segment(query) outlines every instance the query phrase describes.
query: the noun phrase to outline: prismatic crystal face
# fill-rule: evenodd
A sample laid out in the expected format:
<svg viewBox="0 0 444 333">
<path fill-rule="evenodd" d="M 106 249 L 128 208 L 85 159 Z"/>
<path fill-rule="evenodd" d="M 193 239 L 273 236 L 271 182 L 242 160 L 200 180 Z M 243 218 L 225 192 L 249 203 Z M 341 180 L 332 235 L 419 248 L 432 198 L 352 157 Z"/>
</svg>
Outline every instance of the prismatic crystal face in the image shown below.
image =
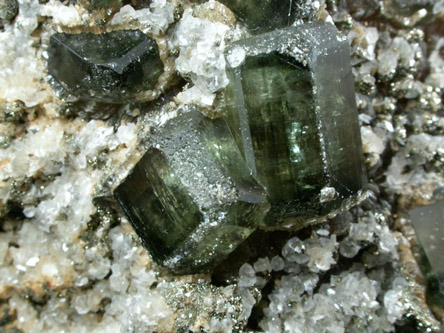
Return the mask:
<svg viewBox="0 0 444 333">
<path fill-rule="evenodd" d="M 264 191 L 251 176 L 224 120 L 208 120 L 197 111 L 191 111 L 169 122 L 162 129 L 156 142 L 146 153 L 123 183 L 115 190 L 115 195 L 144 244 L 159 264 L 176 272 L 193 272 L 206 270 L 221 260 L 255 230 L 258 221 L 262 220 L 269 207 Z"/>
<path fill-rule="evenodd" d="M 267 226 L 301 222 L 326 215 L 352 202 L 357 198 L 366 182 L 350 61 L 348 43 L 337 35 L 336 29 L 328 24 L 311 24 L 296 27 L 292 27 L 233 43 L 226 53 L 229 66 L 230 85 L 227 94 L 227 120 L 246 161 L 254 176 L 265 189 L 272 206 L 270 213 L 265 222 Z"/>
<path fill-rule="evenodd" d="M 287 226 L 302 227 L 313 221 L 319 221 L 360 201 L 366 181 L 347 41 L 339 37 L 335 28 L 327 24 L 313 24 L 287 28 L 233 43 L 226 52 L 230 82 L 225 94 L 227 102 L 224 119 L 209 120 L 196 111 L 183 114 L 161 128 L 154 142 L 126 180 L 116 189 L 115 195 L 145 245 L 159 264 L 175 272 L 195 272 L 211 268 L 228 254 L 253 231 L 258 227 L 273 228 Z"/>
<path fill-rule="evenodd" d="M 221 0 L 220 2 L 227 6 L 236 16 L 239 20 L 245 24 L 252 33 L 260 33 L 288 26 L 294 21 L 298 7 L 295 0 Z"/>
<path fill-rule="evenodd" d="M 444 307 L 444 264 L 443 260 L 444 256 L 444 201 L 441 200 L 431 205 L 417 207 L 409 211 L 409 216 L 412 224 L 416 232 L 416 236 L 420 247 L 420 252 L 422 255 L 420 259 L 420 266 L 427 280 L 427 298 L 432 308 L 439 307 Z"/>
<path fill-rule="evenodd" d="M 87 33 L 77 34 L 57 33 L 51 36 L 48 52 L 49 59 L 48 64 L 48 71 L 58 83 L 70 93 L 82 99 L 110 103 L 122 103 L 132 101 L 136 93 L 153 89 L 163 71 L 163 64 L 159 57 L 156 41 L 137 30 L 121 30 L 107 33 L 97 34 Z"/>
</svg>

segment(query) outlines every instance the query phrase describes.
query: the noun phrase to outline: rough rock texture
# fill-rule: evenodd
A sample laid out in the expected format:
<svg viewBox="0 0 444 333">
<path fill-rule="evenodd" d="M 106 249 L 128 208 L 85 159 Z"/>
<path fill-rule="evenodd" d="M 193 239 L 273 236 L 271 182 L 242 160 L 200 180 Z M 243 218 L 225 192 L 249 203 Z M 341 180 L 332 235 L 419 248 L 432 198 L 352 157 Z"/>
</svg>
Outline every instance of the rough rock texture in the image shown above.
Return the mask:
<svg viewBox="0 0 444 333">
<path fill-rule="evenodd" d="M 319 19 L 336 25 L 350 44 L 357 103 L 371 193 L 361 205 L 337 217 L 294 233 L 279 231 L 254 233 L 210 275 L 171 276 L 155 266 L 137 239 L 134 232 L 112 199 L 111 191 L 124 177 L 153 142 L 148 134 L 191 104 L 214 116 L 219 114 L 224 95 L 221 91 L 227 84 L 223 51 L 229 43 L 249 36 L 249 32 L 228 8 L 216 1 L 154 0 L 146 6 L 137 1 L 123 6 L 118 2 L 105 9 L 94 9 L 86 2 L 18 0 L 18 15 L 9 16 L 0 33 L 0 218 L 0 332 L 169 332 L 178 331 L 235 332 L 256 330 L 271 332 L 405 332 L 412 329 L 421 332 L 439 332 L 439 324 L 425 304 L 424 279 L 415 261 L 414 233 L 400 213 L 414 206 L 428 203 L 444 186 L 444 127 L 442 101 L 444 85 L 443 35 L 444 1 L 419 1 L 414 13 L 403 12 L 394 18 L 386 9 L 401 1 L 346 0 L 305 2 L 303 20 Z M 138 29 L 157 41 L 164 69 L 150 103 L 137 102 L 126 104 L 108 120 L 91 119 L 90 104 L 83 110 L 66 111 L 69 102 L 58 96 L 47 76 L 47 47 L 52 33 L 105 32 L 119 29 Z"/>
</svg>

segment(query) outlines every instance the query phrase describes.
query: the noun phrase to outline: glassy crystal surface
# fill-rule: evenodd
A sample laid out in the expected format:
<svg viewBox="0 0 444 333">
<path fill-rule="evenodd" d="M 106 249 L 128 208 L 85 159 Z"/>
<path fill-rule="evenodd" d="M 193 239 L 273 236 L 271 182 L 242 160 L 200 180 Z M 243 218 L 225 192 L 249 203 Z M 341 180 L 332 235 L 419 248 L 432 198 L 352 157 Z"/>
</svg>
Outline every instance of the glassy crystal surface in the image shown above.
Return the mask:
<svg viewBox="0 0 444 333">
<path fill-rule="evenodd" d="M 253 179 L 224 120 L 208 120 L 195 110 L 171 121 L 164 127 L 160 136 L 135 167 L 133 171 L 115 191 L 116 198 L 127 215 L 145 247 L 149 250 L 154 260 L 161 265 L 178 273 L 200 272 L 214 265 L 237 247 L 253 231 L 263 218 L 269 207 L 265 194 L 261 188 Z"/>
<path fill-rule="evenodd" d="M 422 258 L 421 267 L 427 279 L 428 283 L 427 297 L 429 302 L 431 302 L 432 307 L 438 306 L 444 310 L 444 199 L 428 206 L 417 207 L 409 211 L 410 219 L 416 232 L 417 237 L 421 247 Z"/>
<path fill-rule="evenodd" d="M 48 69 L 50 74 L 70 93 L 82 99 L 113 103 L 121 103 L 131 101 L 136 93 L 154 88 L 158 78 L 163 73 L 163 64 L 159 57 L 156 41 L 137 30 L 121 30 L 100 34 L 85 33 L 77 34 L 57 33 L 51 36 L 48 52 Z"/>
<path fill-rule="evenodd" d="M 294 223 L 323 216 L 345 205 L 350 205 L 366 183 L 352 75 L 350 65 L 349 47 L 347 41 L 339 36 L 332 25 L 319 23 L 287 28 L 233 43 L 226 53 L 230 83 L 227 92 L 227 120 L 246 161 L 254 176 L 265 188 L 272 206 L 266 225 L 278 225 L 284 223 Z"/>
<path fill-rule="evenodd" d="M 260 33 L 288 26 L 292 24 L 294 20 L 297 7 L 295 0 L 221 0 L 220 2 L 227 6 L 236 16 L 238 20 L 244 23 L 251 32 L 256 33 Z"/>
</svg>

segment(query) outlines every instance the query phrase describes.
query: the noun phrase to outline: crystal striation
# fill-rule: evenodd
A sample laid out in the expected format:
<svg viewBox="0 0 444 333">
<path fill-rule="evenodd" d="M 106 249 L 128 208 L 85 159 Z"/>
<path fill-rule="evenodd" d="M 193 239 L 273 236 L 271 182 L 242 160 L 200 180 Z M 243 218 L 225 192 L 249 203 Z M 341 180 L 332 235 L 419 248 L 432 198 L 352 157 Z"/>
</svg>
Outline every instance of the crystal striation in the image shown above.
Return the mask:
<svg viewBox="0 0 444 333">
<path fill-rule="evenodd" d="M 48 70 L 55 80 L 63 86 L 69 93 L 82 99 L 111 103 L 122 103 L 131 101 L 137 93 L 152 89 L 156 86 L 157 80 L 163 71 L 163 64 L 159 57 L 159 53 L 156 41 L 138 30 L 122 30 L 99 34 L 86 33 L 78 34 L 56 33 L 51 36 L 48 51 Z"/>
<path fill-rule="evenodd" d="M 227 89 L 227 113 L 226 118 L 246 161 L 254 176 L 265 189 L 272 206 L 265 223 L 269 226 L 301 222 L 326 215 L 352 202 L 358 196 L 366 183 L 352 75 L 350 65 L 350 51 L 347 41 L 339 36 L 334 26 L 324 23 L 316 23 L 287 28 L 236 42 L 231 45 L 226 52 L 230 83 Z"/>
<path fill-rule="evenodd" d="M 427 296 L 432 308 L 437 308 L 444 309 L 444 252 L 444 199 L 431 205 L 417 207 L 409 211 L 409 215 L 417 236 L 421 250 L 422 256 L 420 265 L 427 279 L 428 285 Z"/>
<path fill-rule="evenodd" d="M 273 30 L 278 28 L 282 28 L 291 25 L 295 19 L 297 7 L 296 0 L 221 0 L 220 2 L 230 8 L 239 20 L 246 25 L 249 30 L 253 33 L 260 33 Z"/>
<path fill-rule="evenodd" d="M 249 236 L 263 218 L 269 207 L 265 194 L 259 185 L 253 179 L 224 120 L 209 120 L 196 111 L 192 111 L 166 123 L 153 145 L 136 165 L 132 172 L 114 192 L 118 201 L 125 212 L 144 245 L 159 264 L 178 273 L 201 272 L 220 261 L 245 239 Z"/>
</svg>

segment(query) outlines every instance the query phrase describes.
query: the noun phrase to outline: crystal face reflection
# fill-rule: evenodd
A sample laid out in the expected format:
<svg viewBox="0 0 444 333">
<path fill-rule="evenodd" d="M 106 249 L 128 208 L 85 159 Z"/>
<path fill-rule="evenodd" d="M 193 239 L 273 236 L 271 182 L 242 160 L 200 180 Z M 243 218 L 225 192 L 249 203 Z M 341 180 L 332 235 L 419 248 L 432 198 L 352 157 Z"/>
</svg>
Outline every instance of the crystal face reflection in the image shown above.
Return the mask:
<svg viewBox="0 0 444 333">
<path fill-rule="evenodd" d="M 263 218 L 269 207 L 265 194 L 261 188 L 250 175 L 226 123 L 222 120 L 208 120 L 195 110 L 169 122 L 162 130 L 155 144 L 145 154 L 128 177 L 115 191 L 116 197 L 143 243 L 149 250 L 154 260 L 163 266 L 177 273 L 205 271 L 219 262 L 254 231 L 257 225 Z"/>
<path fill-rule="evenodd" d="M 123 103 L 133 100 L 136 93 L 154 88 L 158 78 L 163 73 L 163 64 L 159 57 L 158 48 L 155 40 L 147 36 L 138 30 L 122 30 L 99 34 L 86 33 L 78 34 L 57 33 L 51 36 L 48 52 L 48 71 L 68 92 L 82 99 L 111 103 Z"/>
<path fill-rule="evenodd" d="M 221 0 L 220 2 L 227 6 L 236 15 L 237 19 L 245 24 L 252 33 L 260 33 L 288 26 L 292 24 L 295 18 L 298 8 L 295 0 Z"/>
<path fill-rule="evenodd" d="M 335 28 L 327 24 L 311 24 L 279 30 L 237 42 L 230 46 L 226 54 L 230 83 L 226 91 L 227 102 L 225 119 L 209 120 L 194 109 L 171 120 L 156 133 L 152 145 L 127 178 L 115 191 L 115 196 L 155 261 L 176 273 L 200 272 L 210 269 L 230 253 L 258 227 L 273 228 L 290 226 L 301 227 L 356 204 L 359 200 L 366 183 L 348 46 L 347 42 L 339 37 Z"/>
<path fill-rule="evenodd" d="M 273 207 L 266 221 L 267 225 L 302 222 L 313 217 L 325 215 L 357 196 L 366 183 L 350 62 L 348 44 L 338 36 L 335 28 L 328 24 L 312 24 L 280 30 L 234 43 L 227 52 L 227 63 L 233 63 L 233 54 L 243 54 L 244 60 L 237 59 L 229 69 L 230 85 L 227 92 L 228 98 L 227 119 L 252 173 L 264 188 Z M 336 194 L 330 201 L 321 200 L 322 188 L 335 188 Z"/>
</svg>

